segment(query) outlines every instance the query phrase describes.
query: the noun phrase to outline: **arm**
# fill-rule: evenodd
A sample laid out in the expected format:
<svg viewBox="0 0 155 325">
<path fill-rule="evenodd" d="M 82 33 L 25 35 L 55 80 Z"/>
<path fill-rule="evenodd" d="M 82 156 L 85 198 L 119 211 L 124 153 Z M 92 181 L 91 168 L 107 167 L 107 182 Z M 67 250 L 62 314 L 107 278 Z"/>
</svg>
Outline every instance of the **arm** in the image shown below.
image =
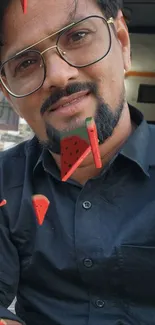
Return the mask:
<svg viewBox="0 0 155 325">
<path fill-rule="evenodd" d="M 8 225 L 7 224 L 7 217 L 2 214 L 2 210 L 0 207 L 0 319 L 2 319 L 9 325 L 18 325 L 24 321 L 21 320 L 7 309 L 12 302 L 16 294 L 18 288 L 19 276 L 19 270 L 20 270 L 18 254 L 17 250 L 13 243 L 12 243 Z"/>
</svg>

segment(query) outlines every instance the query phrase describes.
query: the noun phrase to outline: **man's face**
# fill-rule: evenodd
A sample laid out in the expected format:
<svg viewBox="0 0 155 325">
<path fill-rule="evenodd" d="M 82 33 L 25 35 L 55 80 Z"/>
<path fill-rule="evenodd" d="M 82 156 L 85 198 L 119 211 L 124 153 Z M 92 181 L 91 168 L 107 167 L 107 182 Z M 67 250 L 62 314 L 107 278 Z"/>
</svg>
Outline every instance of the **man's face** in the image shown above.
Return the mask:
<svg viewBox="0 0 155 325">
<path fill-rule="evenodd" d="M 18 99 L 11 96 L 9 97 L 15 110 L 25 119 L 41 142 L 51 145 L 53 132 L 73 129 L 84 123 L 85 119 L 90 116 L 95 118 L 101 143 L 110 136 L 118 122 L 124 105 L 125 96 L 124 91 L 124 69 L 128 62 L 129 47 L 124 37 L 125 31 L 121 34 L 122 27 L 119 18 L 116 22 L 116 29 L 120 29 L 119 35 L 121 35 L 118 40 L 111 26 L 112 45 L 109 54 L 99 62 L 84 68 L 76 68 L 70 65 L 61 58 L 55 50 L 50 50 L 44 53 L 44 59 L 46 66 L 46 78 L 42 87 L 34 93 L 26 97 Z M 2 49 L 1 58 L 3 62 L 8 59 L 11 55 L 18 52 L 22 49 L 27 47 L 54 33 L 70 23 L 69 16 L 72 20 L 74 12 L 76 20 L 93 15 L 104 16 L 97 4 L 95 0 L 79 0 L 75 12 L 75 2 L 72 0 L 45 0 L 43 5 L 42 1 L 34 0 L 30 0 L 27 14 L 23 15 L 21 7 L 20 0 L 13 1 L 8 9 L 4 18 L 4 38 L 5 44 Z M 41 52 L 56 44 L 56 38 L 52 37 L 42 42 L 33 48 Z M 87 55 L 86 48 L 83 56 Z"/>
</svg>

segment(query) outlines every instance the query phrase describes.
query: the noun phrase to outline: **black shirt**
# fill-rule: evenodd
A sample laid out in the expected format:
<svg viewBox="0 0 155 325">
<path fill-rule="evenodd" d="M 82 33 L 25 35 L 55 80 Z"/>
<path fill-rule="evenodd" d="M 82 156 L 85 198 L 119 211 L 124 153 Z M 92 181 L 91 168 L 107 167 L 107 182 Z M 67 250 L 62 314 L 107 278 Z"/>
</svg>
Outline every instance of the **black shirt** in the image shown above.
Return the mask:
<svg viewBox="0 0 155 325">
<path fill-rule="evenodd" d="M 146 123 L 141 114 L 137 110 L 130 108 L 132 120 L 137 124 L 137 128 L 117 155 L 103 170 L 99 176 L 89 180 L 83 187 L 72 180 L 64 183 L 60 181 L 60 175 L 55 163 L 48 151 L 42 151 L 36 138 L 21 144 L 1 154 L 0 163 L 0 199 L 7 199 L 7 204 L 0 209 L 0 317 L 24 321 L 28 325 L 155 325 L 155 127 Z M 51 202 L 42 227 L 38 225 L 32 205 L 31 197 L 35 194 L 44 194 Z M 10 305 L 15 295 L 17 296 L 16 315 L 11 314 L 6 308 Z"/>
</svg>

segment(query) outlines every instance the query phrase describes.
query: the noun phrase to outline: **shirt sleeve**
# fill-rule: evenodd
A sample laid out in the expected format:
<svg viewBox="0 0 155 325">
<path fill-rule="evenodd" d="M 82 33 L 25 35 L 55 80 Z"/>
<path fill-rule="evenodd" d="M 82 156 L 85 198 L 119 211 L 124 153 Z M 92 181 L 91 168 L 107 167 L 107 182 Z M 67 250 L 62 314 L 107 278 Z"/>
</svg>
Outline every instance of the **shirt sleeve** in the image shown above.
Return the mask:
<svg viewBox="0 0 155 325">
<path fill-rule="evenodd" d="M 10 311 L 7 309 L 15 298 L 17 292 L 19 279 L 19 268 L 20 270 L 19 263 L 18 252 L 11 239 L 9 229 L 7 226 L 5 218 L 2 213 L 2 208 L 0 208 L 0 318 L 14 320 L 20 322 L 24 325 L 24 322 Z"/>
</svg>

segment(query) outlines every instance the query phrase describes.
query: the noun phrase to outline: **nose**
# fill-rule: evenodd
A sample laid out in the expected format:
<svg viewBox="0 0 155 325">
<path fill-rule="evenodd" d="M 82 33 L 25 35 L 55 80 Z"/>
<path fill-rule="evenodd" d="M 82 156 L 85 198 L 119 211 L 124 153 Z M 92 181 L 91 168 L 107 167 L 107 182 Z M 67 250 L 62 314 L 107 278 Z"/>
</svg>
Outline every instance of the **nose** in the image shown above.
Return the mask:
<svg viewBox="0 0 155 325">
<path fill-rule="evenodd" d="M 56 53 L 46 53 L 46 59 L 44 55 L 44 57 L 46 64 L 46 77 L 44 82 L 43 87 L 45 90 L 48 90 L 54 87 L 55 88 L 60 87 L 62 88 L 67 86 L 69 81 L 74 81 L 78 78 L 79 72 L 77 68 L 71 66 L 60 57 L 58 53 L 54 52 Z"/>
</svg>

